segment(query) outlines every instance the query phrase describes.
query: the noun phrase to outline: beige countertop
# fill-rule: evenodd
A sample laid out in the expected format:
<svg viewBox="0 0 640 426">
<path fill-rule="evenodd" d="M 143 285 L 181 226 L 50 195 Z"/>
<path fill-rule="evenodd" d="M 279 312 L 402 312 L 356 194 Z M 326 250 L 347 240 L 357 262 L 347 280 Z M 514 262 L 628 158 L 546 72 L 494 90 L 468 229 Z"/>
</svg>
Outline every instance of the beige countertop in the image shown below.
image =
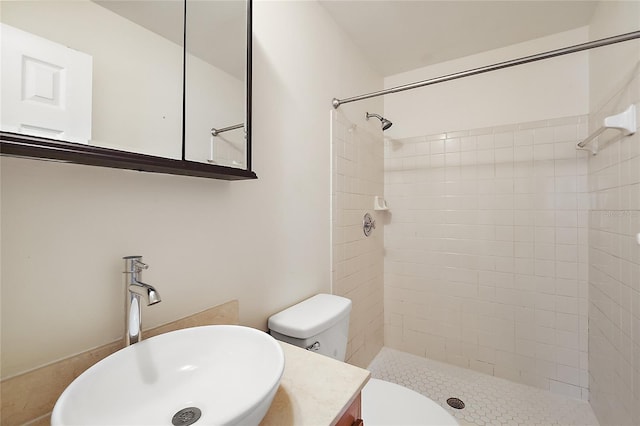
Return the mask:
<svg viewBox="0 0 640 426">
<path fill-rule="evenodd" d="M 370 377 L 369 371 L 303 349 L 280 341 L 285 357 L 285 367 L 279 388 L 270 407 L 260 426 L 327 426 L 335 424 L 360 392 Z"/>
</svg>

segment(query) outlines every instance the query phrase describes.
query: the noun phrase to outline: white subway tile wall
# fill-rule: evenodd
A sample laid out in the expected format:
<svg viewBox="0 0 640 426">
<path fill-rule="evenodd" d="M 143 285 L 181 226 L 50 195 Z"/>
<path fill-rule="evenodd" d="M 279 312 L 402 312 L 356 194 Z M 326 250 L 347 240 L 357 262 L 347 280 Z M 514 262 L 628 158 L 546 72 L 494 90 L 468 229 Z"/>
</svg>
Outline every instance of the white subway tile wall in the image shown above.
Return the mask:
<svg viewBox="0 0 640 426">
<path fill-rule="evenodd" d="M 575 145 L 588 131 L 587 116 L 579 116 L 492 128 L 476 129 L 385 142 L 384 192 L 390 208 L 390 218 L 385 227 L 384 293 L 385 307 L 385 346 L 479 371 L 580 399 L 588 399 L 587 271 L 589 203 L 587 176 L 587 152 L 576 150 Z"/>
<path fill-rule="evenodd" d="M 589 361 L 590 401 L 601 424 L 640 424 L 640 331 L 640 246 L 636 241 L 636 236 L 640 231 L 640 133 L 625 138 L 613 131 L 608 131 L 597 155 L 590 158 L 588 166 L 589 186 L 591 201 L 589 224 Z M 612 99 L 593 115 L 590 122 L 592 130 L 602 123 L 603 117 L 621 112 L 631 104 L 635 104 L 638 112 L 637 120 L 640 124 L 640 71 L 636 65 L 634 77 Z"/>
<path fill-rule="evenodd" d="M 332 215 L 332 293 L 352 299 L 352 307 L 346 361 L 354 365 L 366 368 L 383 346 L 384 336 L 383 315 L 384 219 L 384 213 L 374 212 L 374 197 L 384 195 L 383 139 L 378 120 L 367 122 L 363 119 L 358 125 L 350 122 L 340 110 L 331 111 L 332 163 Z M 376 221 L 377 227 L 369 237 L 365 237 L 363 230 L 363 217 L 368 211 Z"/>
</svg>

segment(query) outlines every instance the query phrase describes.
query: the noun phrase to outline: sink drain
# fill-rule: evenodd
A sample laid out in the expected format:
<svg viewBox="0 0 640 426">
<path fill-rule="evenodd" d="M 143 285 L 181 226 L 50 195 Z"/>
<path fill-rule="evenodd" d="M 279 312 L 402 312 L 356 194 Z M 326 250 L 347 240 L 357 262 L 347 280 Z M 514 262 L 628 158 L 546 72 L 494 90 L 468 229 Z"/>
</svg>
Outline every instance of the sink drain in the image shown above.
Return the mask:
<svg viewBox="0 0 640 426">
<path fill-rule="evenodd" d="M 465 406 L 464 402 L 457 398 L 453 397 L 446 400 L 447 404 L 453 408 L 458 409 L 463 409 Z"/>
<path fill-rule="evenodd" d="M 188 407 L 179 411 L 173 416 L 172 421 L 173 426 L 188 426 L 193 424 L 199 420 L 201 416 L 201 410 L 195 407 Z"/>
</svg>

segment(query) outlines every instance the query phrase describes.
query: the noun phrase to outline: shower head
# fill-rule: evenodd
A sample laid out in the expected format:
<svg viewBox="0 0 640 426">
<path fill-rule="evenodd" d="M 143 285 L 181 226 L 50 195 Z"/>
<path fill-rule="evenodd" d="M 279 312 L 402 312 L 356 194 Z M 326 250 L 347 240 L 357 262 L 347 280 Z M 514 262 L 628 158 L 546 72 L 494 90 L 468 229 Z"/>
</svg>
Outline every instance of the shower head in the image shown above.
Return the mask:
<svg viewBox="0 0 640 426">
<path fill-rule="evenodd" d="M 368 113 L 367 111 L 366 116 L 367 121 L 370 117 L 373 117 L 378 118 L 381 122 L 381 126 L 383 131 L 386 130 L 391 127 L 393 123 L 385 118 L 381 116 L 378 114 L 372 113 Z"/>
</svg>

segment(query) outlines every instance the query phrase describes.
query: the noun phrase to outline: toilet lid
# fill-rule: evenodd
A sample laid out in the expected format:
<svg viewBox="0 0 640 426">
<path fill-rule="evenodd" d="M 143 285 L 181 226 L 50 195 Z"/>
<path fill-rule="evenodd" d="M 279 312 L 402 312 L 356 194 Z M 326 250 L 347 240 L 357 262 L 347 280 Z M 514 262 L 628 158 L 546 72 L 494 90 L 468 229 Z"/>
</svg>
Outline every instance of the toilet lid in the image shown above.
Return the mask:
<svg viewBox="0 0 640 426">
<path fill-rule="evenodd" d="M 366 426 L 380 426 L 384 425 L 393 426 L 421 425 L 458 426 L 457 420 L 442 407 L 430 399 L 412 390 L 396 384 L 376 379 L 370 379 L 363 389 L 362 394 L 362 418 Z"/>
</svg>

